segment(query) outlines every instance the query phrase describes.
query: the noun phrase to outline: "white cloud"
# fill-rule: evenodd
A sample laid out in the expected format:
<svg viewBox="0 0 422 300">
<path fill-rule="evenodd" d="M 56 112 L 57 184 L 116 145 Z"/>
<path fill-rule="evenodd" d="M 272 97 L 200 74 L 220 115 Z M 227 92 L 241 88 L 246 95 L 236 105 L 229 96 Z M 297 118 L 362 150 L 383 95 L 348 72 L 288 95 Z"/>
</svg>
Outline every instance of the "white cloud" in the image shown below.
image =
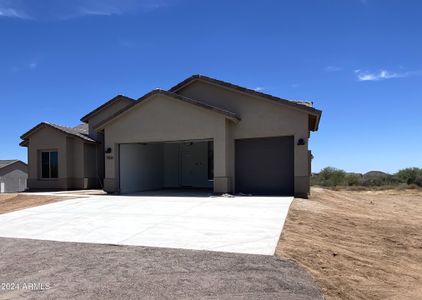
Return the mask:
<svg viewBox="0 0 422 300">
<path fill-rule="evenodd" d="M 257 87 L 253 89 L 258 92 L 262 92 L 266 90 L 265 89 L 264 87 Z"/>
<path fill-rule="evenodd" d="M 337 72 L 342 70 L 342 68 L 337 66 L 328 66 L 323 69 L 327 72 Z"/>
<path fill-rule="evenodd" d="M 22 0 L 0 0 L 0 17 L 10 17 L 23 19 L 46 20 L 65 20 L 87 16 L 107 16 L 128 14 L 140 11 L 149 11 L 168 6 L 176 0 L 70 0 L 46 0 L 42 1 Z"/>
<path fill-rule="evenodd" d="M 10 67 L 10 72 L 14 73 L 18 73 L 23 72 L 29 70 L 35 70 L 38 66 L 39 64 L 36 62 L 32 62 L 28 64 L 20 64 L 14 65 Z"/>
<path fill-rule="evenodd" d="M 0 17 L 7 17 L 25 19 L 29 19 L 29 17 L 25 12 L 18 10 L 14 8 L 9 7 L 5 7 L 1 6 L 1 1 L 0 4 Z"/>
<path fill-rule="evenodd" d="M 414 72 L 404 72 L 400 73 L 396 72 L 392 72 L 384 69 L 379 71 L 380 72 L 374 72 L 362 71 L 358 69 L 354 71 L 359 81 L 377 81 L 390 79 L 399 78 L 403 78 L 411 76 L 417 76 L 422 74 L 422 73 L 418 71 Z"/>
</svg>

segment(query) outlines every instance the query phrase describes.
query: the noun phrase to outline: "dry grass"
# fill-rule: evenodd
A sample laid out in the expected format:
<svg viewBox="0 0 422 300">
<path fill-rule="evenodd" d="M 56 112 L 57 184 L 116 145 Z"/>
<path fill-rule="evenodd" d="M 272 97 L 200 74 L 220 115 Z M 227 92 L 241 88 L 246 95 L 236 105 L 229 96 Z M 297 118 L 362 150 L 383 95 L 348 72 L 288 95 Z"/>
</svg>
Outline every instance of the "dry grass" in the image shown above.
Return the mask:
<svg viewBox="0 0 422 300">
<path fill-rule="evenodd" d="M 37 206 L 54 202 L 70 199 L 70 197 L 58 196 L 33 195 L 13 194 L 0 194 L 0 214 L 18 210 L 26 208 L 31 207 Z"/>
<path fill-rule="evenodd" d="M 411 190 L 367 191 L 336 191 L 313 187 L 310 200 L 296 199 L 292 205 L 276 252 L 278 256 L 289 257 L 308 269 L 322 289 L 327 299 L 421 299 L 422 291 L 422 193 L 421 189 Z"/>
</svg>

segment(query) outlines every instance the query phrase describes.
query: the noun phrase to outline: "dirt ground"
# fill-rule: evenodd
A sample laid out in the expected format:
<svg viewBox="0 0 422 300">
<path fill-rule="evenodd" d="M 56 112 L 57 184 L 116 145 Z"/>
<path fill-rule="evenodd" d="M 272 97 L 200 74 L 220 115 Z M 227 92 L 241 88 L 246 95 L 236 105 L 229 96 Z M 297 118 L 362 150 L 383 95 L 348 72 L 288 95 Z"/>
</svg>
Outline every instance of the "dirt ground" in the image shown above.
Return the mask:
<svg viewBox="0 0 422 300">
<path fill-rule="evenodd" d="M 306 268 L 312 275 L 323 291 L 326 299 L 421 299 L 422 291 L 422 190 L 360 191 L 335 191 L 313 187 L 310 200 L 295 199 L 292 205 L 276 252 L 278 256 L 290 258 Z"/>
<path fill-rule="evenodd" d="M 0 238 L 0 299 L 222 299 L 260 299 L 313 300 L 322 299 L 320 291 L 308 273 L 291 260 L 269 256 L 175 249 L 60 242 L 19 239 Z"/>
<path fill-rule="evenodd" d="M 45 204 L 64 200 L 71 199 L 71 197 L 57 196 L 35 195 L 10 194 L 9 194 L 0 194 L 0 214 L 18 210 L 26 208 Z"/>
</svg>

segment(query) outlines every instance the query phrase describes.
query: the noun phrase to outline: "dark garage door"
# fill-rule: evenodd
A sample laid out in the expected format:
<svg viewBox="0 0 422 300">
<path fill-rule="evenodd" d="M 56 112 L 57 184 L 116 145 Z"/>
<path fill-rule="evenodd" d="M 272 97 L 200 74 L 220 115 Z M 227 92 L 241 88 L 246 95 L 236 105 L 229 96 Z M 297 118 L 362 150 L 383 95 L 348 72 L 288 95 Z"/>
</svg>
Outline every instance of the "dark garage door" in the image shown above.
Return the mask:
<svg viewBox="0 0 422 300">
<path fill-rule="evenodd" d="M 260 195 L 293 195 L 294 191 L 294 167 L 293 136 L 287 137 L 247 139 L 236 140 L 235 145 L 235 175 L 236 193 L 242 193 Z"/>
</svg>

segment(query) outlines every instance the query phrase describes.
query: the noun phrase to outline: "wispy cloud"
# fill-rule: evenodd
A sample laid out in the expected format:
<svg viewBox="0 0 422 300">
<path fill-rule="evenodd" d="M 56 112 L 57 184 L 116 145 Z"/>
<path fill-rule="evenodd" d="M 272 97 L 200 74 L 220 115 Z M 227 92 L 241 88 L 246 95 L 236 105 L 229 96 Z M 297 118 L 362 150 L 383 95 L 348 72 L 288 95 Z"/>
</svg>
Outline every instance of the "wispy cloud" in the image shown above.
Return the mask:
<svg viewBox="0 0 422 300">
<path fill-rule="evenodd" d="M 29 70 L 33 70 L 37 69 L 39 65 L 38 62 L 34 61 L 31 62 L 27 64 L 20 64 L 14 65 L 10 67 L 10 72 L 13 73 L 17 73 L 24 72 Z"/>
<path fill-rule="evenodd" d="M 42 1 L 22 0 L 0 0 L 0 17 L 4 17 L 24 19 L 43 20 L 65 20 L 87 16 L 105 16 L 120 15 L 134 13 L 141 11 L 149 11 L 168 6 L 176 0 L 71 0 L 46 0 Z"/>
<path fill-rule="evenodd" d="M 3 7 L 2 3 L 4 2 L 0 2 L 0 18 L 2 17 L 6 17 L 24 19 L 29 19 L 29 16 L 23 11 L 19 10 L 19 9 L 4 5 Z"/>
<path fill-rule="evenodd" d="M 342 70 L 342 68 L 337 66 L 326 66 L 324 69 L 325 72 L 337 72 Z"/>
<path fill-rule="evenodd" d="M 417 76 L 422 75 L 422 71 L 402 72 L 395 72 L 389 71 L 384 69 L 377 72 L 373 72 L 363 71 L 359 69 L 354 71 L 359 81 L 377 81 L 390 79 L 399 78 L 404 78 L 412 76 Z"/>
<path fill-rule="evenodd" d="M 265 88 L 263 87 L 258 87 L 254 88 L 255 91 L 260 92 L 264 92 L 265 90 Z"/>
</svg>

